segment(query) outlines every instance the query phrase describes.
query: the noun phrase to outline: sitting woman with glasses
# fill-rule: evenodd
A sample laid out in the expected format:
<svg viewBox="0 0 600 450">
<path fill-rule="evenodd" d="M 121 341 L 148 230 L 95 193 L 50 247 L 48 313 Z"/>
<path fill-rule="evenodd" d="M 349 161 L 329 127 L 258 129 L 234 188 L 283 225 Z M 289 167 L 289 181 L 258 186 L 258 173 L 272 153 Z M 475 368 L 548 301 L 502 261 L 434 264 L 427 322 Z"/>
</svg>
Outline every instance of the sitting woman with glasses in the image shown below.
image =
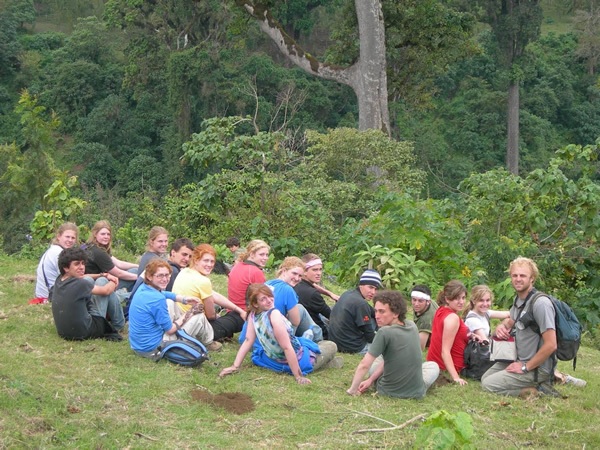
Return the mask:
<svg viewBox="0 0 600 450">
<path fill-rule="evenodd" d="M 149 358 L 154 358 L 163 341 L 168 341 L 176 339 L 176 331 L 181 328 L 188 334 L 194 337 L 206 345 L 213 341 L 213 332 L 211 326 L 203 312 L 203 307 L 199 298 L 172 293 L 164 290 L 168 283 L 173 269 L 166 261 L 159 259 L 153 259 L 146 266 L 143 284 L 136 291 L 131 302 L 129 313 L 129 339 L 131 348 L 139 355 Z M 195 305 L 190 311 L 183 313 L 175 307 L 176 303 Z"/>
</svg>

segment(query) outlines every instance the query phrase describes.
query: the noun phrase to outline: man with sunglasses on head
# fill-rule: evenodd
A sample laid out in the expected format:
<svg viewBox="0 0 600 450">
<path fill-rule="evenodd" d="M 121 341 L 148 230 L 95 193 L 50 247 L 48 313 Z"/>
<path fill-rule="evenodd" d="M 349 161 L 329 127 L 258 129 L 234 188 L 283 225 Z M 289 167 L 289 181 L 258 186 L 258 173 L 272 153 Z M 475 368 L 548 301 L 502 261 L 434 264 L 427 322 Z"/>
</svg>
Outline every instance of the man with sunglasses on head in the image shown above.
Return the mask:
<svg viewBox="0 0 600 450">
<path fill-rule="evenodd" d="M 431 299 L 431 292 L 428 286 L 424 285 L 415 285 L 411 292 L 411 302 L 413 310 L 413 318 L 419 333 L 420 344 L 422 352 L 429 344 L 431 334 L 433 318 L 438 307 L 437 303 Z"/>
</svg>

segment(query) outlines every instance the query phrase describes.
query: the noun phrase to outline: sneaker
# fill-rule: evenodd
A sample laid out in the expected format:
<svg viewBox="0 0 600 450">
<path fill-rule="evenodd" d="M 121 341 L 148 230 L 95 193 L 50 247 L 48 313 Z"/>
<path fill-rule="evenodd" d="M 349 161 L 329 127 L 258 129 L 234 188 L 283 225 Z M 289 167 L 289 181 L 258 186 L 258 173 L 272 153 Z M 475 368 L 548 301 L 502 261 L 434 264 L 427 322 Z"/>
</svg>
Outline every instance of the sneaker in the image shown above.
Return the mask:
<svg viewBox="0 0 600 450">
<path fill-rule="evenodd" d="M 570 384 L 577 387 L 584 387 L 588 384 L 585 380 L 581 379 L 568 375 L 567 374 L 565 381 L 566 384 Z"/>
<path fill-rule="evenodd" d="M 325 367 L 328 368 L 333 368 L 338 369 L 343 367 L 344 361 L 343 357 L 341 356 L 335 356 L 332 360 L 327 363 Z"/>
<path fill-rule="evenodd" d="M 209 344 L 206 344 L 206 347 L 208 351 L 217 352 L 221 351 L 223 346 L 220 342 L 214 341 Z"/>
</svg>

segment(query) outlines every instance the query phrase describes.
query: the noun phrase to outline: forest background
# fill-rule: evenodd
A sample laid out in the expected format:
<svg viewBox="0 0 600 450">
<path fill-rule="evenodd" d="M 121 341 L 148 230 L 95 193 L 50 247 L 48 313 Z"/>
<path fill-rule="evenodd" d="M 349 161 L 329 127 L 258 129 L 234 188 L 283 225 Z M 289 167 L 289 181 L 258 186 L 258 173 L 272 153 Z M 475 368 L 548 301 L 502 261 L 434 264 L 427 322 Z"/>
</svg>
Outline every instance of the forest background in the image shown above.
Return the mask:
<svg viewBox="0 0 600 450">
<path fill-rule="evenodd" d="M 389 128 L 358 130 L 360 109 L 355 92 L 347 85 L 308 74 L 286 59 L 243 6 L 250 2 L 217 0 L 146 2 L 134 0 L 59 1 L 0 0 L 0 192 L 1 242 L 4 253 L 38 258 L 58 223 L 68 219 L 80 224 L 83 238 L 96 219 L 109 219 L 116 230 L 117 252 L 140 255 L 150 226 L 164 225 L 174 237 L 188 236 L 196 242 L 212 242 L 223 254 L 225 238 L 236 235 L 243 241 L 259 237 L 272 244 L 274 265 L 285 256 L 313 251 L 326 258 L 326 272 L 349 287 L 367 265 L 381 270 L 386 286 L 406 292 L 415 282 L 431 284 L 434 291 L 453 277 L 469 285 L 492 284 L 501 307 L 509 306 L 512 292 L 504 270 L 517 254 L 535 258 L 543 273 L 538 286 L 570 302 L 592 336 L 600 323 L 598 151 L 600 143 L 600 12 L 594 0 L 501 1 L 419 0 L 383 1 Z M 362 59 L 355 3 L 349 0 L 292 0 L 253 2 L 272 13 L 289 39 L 302 43 L 306 55 L 337 69 Z M 505 170 L 509 158 L 508 101 L 512 87 L 518 87 L 518 171 Z M 508 48 L 521 48 L 517 54 L 506 53 Z"/>
</svg>

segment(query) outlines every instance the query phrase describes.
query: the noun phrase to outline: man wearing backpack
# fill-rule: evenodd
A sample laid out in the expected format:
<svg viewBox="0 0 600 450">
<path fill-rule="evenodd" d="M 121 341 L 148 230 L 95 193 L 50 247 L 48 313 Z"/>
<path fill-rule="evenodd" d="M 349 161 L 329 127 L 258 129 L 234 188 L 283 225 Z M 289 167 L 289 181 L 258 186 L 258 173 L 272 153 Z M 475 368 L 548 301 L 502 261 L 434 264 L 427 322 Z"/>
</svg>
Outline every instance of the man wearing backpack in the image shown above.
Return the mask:
<svg viewBox="0 0 600 450">
<path fill-rule="evenodd" d="M 534 261 L 528 258 L 518 257 L 510 263 L 509 270 L 512 285 L 516 292 L 516 299 L 510 310 L 510 317 L 504 320 L 496 329 L 496 336 L 501 339 L 507 339 L 513 334 L 515 339 L 517 360 L 511 363 L 498 362 L 485 373 L 481 380 L 483 388 L 487 391 L 506 395 L 517 396 L 540 392 L 552 392 L 551 383 L 556 362 L 555 352 L 557 348 L 557 342 L 555 326 L 555 311 L 551 300 L 546 296 L 539 296 L 534 303 L 531 311 L 529 300 L 533 297 L 536 291 L 534 283 L 540 273 Z M 533 319 L 524 323 L 523 319 L 528 315 Z"/>
</svg>

